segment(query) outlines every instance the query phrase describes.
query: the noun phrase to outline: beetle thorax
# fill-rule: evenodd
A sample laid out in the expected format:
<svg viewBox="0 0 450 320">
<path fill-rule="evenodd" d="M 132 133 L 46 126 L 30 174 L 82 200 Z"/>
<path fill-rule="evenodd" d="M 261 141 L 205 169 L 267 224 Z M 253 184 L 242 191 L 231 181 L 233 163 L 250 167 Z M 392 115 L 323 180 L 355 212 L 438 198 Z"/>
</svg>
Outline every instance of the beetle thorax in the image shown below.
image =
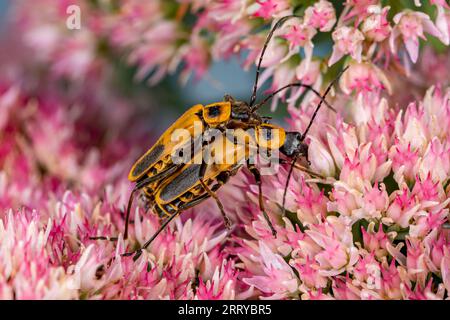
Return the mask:
<svg viewBox="0 0 450 320">
<path fill-rule="evenodd" d="M 253 112 L 247 102 L 234 99 L 231 95 L 225 95 L 224 101 L 229 101 L 231 104 L 231 119 L 239 121 L 246 123 L 257 124 L 262 123 L 262 119 L 257 113 Z"/>
</svg>

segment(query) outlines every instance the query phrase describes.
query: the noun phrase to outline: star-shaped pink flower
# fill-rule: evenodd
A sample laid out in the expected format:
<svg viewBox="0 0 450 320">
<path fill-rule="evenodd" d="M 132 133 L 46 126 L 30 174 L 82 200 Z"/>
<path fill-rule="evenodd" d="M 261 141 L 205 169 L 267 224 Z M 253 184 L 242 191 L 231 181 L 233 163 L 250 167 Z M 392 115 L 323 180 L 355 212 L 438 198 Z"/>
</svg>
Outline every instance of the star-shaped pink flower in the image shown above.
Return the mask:
<svg viewBox="0 0 450 320">
<path fill-rule="evenodd" d="M 254 16 L 263 18 L 264 19 L 268 19 L 272 17 L 272 16 L 275 12 L 278 6 L 278 4 L 273 0 L 268 0 L 264 1 L 260 0 L 255 1 L 260 5 L 260 7 L 254 14 Z"/>
</svg>

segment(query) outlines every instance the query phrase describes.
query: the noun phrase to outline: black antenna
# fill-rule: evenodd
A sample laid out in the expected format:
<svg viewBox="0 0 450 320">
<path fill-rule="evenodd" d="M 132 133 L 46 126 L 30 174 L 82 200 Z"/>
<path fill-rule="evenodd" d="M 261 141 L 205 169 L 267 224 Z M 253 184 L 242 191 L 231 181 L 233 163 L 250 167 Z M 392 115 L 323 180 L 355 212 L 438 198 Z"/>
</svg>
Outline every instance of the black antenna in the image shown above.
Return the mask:
<svg viewBox="0 0 450 320">
<path fill-rule="evenodd" d="M 129 198 L 127 207 L 126 211 L 125 226 L 124 235 L 124 239 L 125 241 L 128 237 L 129 218 L 130 216 L 131 208 L 134 197 L 134 193 L 139 190 L 138 188 L 134 188 L 131 193 Z"/>
<path fill-rule="evenodd" d="M 270 41 L 275 31 L 280 27 L 288 20 L 292 18 L 301 18 L 298 16 L 294 15 L 290 15 L 280 18 L 276 23 L 269 33 L 267 37 L 263 48 L 259 60 L 257 67 L 255 81 L 251 98 L 249 105 L 251 107 L 252 107 L 256 100 L 256 95 L 258 87 L 259 76 L 260 74 L 261 66 L 265 52 Z"/>
<path fill-rule="evenodd" d="M 348 66 L 344 68 L 344 69 L 340 71 L 336 78 L 333 79 L 333 80 L 328 86 L 321 100 L 313 114 L 309 123 L 305 131 L 302 135 L 301 140 L 302 141 L 305 139 L 306 135 L 311 127 L 314 120 L 317 115 L 319 110 L 327 95 L 335 83 L 349 67 Z"/>
<path fill-rule="evenodd" d="M 302 135 L 301 140 L 302 141 L 304 140 L 322 104 L 324 101 L 326 102 L 325 98 L 331 89 L 334 84 L 348 68 L 348 66 L 341 71 L 340 72 L 336 78 L 330 83 L 325 92 L 323 96 L 315 111 L 305 131 Z M 300 154 L 296 154 L 293 158 L 290 169 L 288 174 L 284 191 L 283 196 L 282 204 L 283 212 L 283 217 L 285 214 L 286 209 L 285 207 L 285 203 L 286 199 L 287 191 L 292 174 L 294 166 Z"/>
<path fill-rule="evenodd" d="M 324 102 L 327 107 L 335 112 L 337 111 L 322 97 L 322 96 L 318 91 L 311 86 L 300 82 L 298 83 L 292 83 L 282 87 L 278 89 L 269 95 L 251 109 L 251 113 L 255 111 L 264 105 L 275 96 L 275 95 L 284 90 L 293 87 L 303 87 L 310 90 Z"/>
</svg>

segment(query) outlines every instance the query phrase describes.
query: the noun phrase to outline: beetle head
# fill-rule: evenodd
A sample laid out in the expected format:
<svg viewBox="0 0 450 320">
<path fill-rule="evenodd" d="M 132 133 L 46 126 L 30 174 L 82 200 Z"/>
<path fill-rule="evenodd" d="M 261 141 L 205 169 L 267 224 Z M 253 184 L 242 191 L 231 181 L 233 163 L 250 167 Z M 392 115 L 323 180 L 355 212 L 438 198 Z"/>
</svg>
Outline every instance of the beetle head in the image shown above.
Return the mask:
<svg viewBox="0 0 450 320">
<path fill-rule="evenodd" d="M 231 118 L 239 121 L 246 122 L 255 122 L 253 121 L 261 122 L 261 118 L 255 113 L 253 112 L 252 111 L 247 102 L 236 100 L 231 96 L 229 95 L 225 95 L 224 100 L 225 101 L 230 102 L 232 107 L 231 114 Z"/>
<path fill-rule="evenodd" d="M 304 156 L 307 160 L 308 158 L 308 145 L 302 141 L 304 140 L 302 134 L 299 132 L 286 132 L 285 143 L 281 146 L 280 150 L 285 156 L 289 157 L 300 156 Z"/>
</svg>

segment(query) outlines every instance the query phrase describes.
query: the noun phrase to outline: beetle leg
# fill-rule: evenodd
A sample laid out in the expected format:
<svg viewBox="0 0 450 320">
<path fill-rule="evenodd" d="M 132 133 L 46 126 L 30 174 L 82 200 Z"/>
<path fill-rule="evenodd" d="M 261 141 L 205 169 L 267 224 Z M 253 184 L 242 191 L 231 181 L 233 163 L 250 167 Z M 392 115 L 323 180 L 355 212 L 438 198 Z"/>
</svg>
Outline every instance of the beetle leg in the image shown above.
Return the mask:
<svg viewBox="0 0 450 320">
<path fill-rule="evenodd" d="M 227 229 L 231 229 L 231 222 L 228 216 L 227 216 L 224 208 L 223 205 L 218 197 L 215 192 L 210 189 L 204 181 L 203 178 L 204 177 L 207 166 L 206 162 L 202 162 L 199 173 L 199 180 L 202 186 L 208 194 L 211 197 L 215 200 L 221 212 L 224 222 L 225 225 Z"/>
<path fill-rule="evenodd" d="M 128 237 L 128 231 L 129 219 L 131 208 L 132 203 L 134 199 L 134 193 L 138 191 L 149 184 L 150 183 L 168 176 L 177 170 L 179 166 L 175 165 L 174 165 L 170 167 L 169 167 L 165 170 L 153 176 L 149 176 L 145 178 L 138 181 L 132 191 L 130 195 L 127 207 L 125 223 L 124 238 L 125 241 Z"/>
<path fill-rule="evenodd" d="M 124 236 L 124 240 L 128 238 L 128 231 L 129 219 L 132 203 L 134 199 L 134 193 L 141 189 L 136 185 L 133 189 L 130 195 L 128 202 L 126 213 L 125 225 Z"/>
<path fill-rule="evenodd" d="M 269 217 L 265 210 L 264 205 L 264 203 L 262 195 L 262 186 L 261 175 L 258 169 L 252 164 L 247 164 L 248 168 L 255 178 L 259 191 L 259 205 L 264 217 L 268 224 L 271 230 L 274 237 L 276 237 L 277 233 L 272 223 L 271 222 Z"/>
<path fill-rule="evenodd" d="M 130 217 L 131 208 L 134 198 L 135 193 L 146 186 L 150 183 L 168 176 L 177 170 L 179 166 L 173 165 L 165 170 L 153 176 L 148 176 L 138 181 L 135 186 L 131 192 L 128 202 L 126 212 L 125 224 L 124 237 L 125 241 L 128 237 L 129 215 Z M 90 237 L 91 240 L 104 240 L 117 241 L 117 237 L 111 237 L 99 236 L 97 237 Z"/>
<path fill-rule="evenodd" d="M 201 182 L 202 186 L 208 194 L 211 197 L 215 200 L 221 212 L 226 228 L 230 230 L 232 225 L 230 220 L 228 216 L 226 214 L 223 205 L 220 200 L 217 196 L 216 193 L 211 190 L 201 178 L 200 180 L 200 184 Z"/>
<path fill-rule="evenodd" d="M 135 251 L 122 254 L 122 256 L 130 256 L 134 255 L 133 260 L 136 261 L 142 254 L 142 250 L 146 249 L 152 242 L 167 226 L 175 217 L 183 211 L 195 206 L 209 197 L 213 197 L 216 196 L 215 193 L 206 186 L 205 190 L 210 190 L 213 196 L 209 193 L 205 194 L 199 198 L 191 202 L 186 204 L 179 208 L 179 210 L 170 215 L 163 223 L 160 227 L 150 239 L 139 249 Z M 219 184 L 225 183 L 229 176 L 225 176 L 218 180 Z M 204 175 L 204 171 L 206 170 L 206 165 L 203 165 L 205 168 L 200 170 L 200 173 L 202 173 L 202 178 Z M 228 217 L 224 215 L 224 219 L 226 224 L 230 221 Z M 200 180 L 204 188 L 205 185 L 202 179 Z M 219 200 L 220 205 L 222 205 Z M 222 208 L 223 210 L 223 205 Z M 224 210 L 223 213 L 224 214 Z"/>
<path fill-rule="evenodd" d="M 136 251 L 131 252 L 127 252 L 121 255 L 124 256 L 130 256 L 134 255 L 133 260 L 135 261 L 141 256 L 142 252 L 142 250 L 146 249 L 153 241 L 167 226 L 181 211 L 176 211 L 168 218 L 166 219 L 160 227 L 152 236 L 141 248 L 136 250 Z"/>
<path fill-rule="evenodd" d="M 138 191 L 144 187 L 150 182 L 153 180 L 153 177 L 147 177 L 137 182 L 130 195 L 126 211 L 125 226 L 124 235 L 124 239 L 125 241 L 128 237 L 128 232 L 129 218 L 131 210 L 131 208 L 134 198 L 134 194 Z"/>
<path fill-rule="evenodd" d="M 142 250 L 145 250 L 154 240 L 167 226 L 177 215 L 186 210 L 194 206 L 203 201 L 209 197 L 209 195 L 205 194 L 204 195 L 190 203 L 187 203 L 178 210 L 172 214 L 167 218 L 156 232 L 152 236 L 141 248 L 136 250 L 136 251 L 124 253 L 122 256 L 130 256 L 134 255 L 133 260 L 136 261 L 142 254 Z"/>
</svg>

